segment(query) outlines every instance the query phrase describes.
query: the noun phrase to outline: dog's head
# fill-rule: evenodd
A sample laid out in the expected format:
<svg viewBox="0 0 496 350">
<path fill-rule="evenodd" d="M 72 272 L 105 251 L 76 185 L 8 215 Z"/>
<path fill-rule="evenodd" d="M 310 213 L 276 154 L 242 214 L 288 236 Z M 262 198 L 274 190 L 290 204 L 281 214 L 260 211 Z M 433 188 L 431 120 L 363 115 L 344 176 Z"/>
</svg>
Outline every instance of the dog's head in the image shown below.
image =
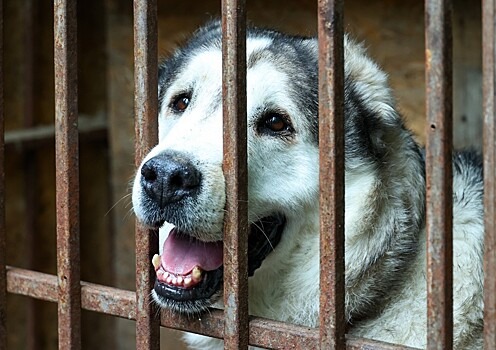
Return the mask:
<svg viewBox="0 0 496 350">
<path fill-rule="evenodd" d="M 157 282 L 154 291 L 155 298 L 161 305 L 185 312 L 200 311 L 211 304 L 218 295 L 222 285 L 222 245 L 225 198 L 225 184 L 222 169 L 223 144 L 222 107 L 222 75 L 221 32 L 218 22 L 198 30 L 186 45 L 159 67 L 159 143 L 143 161 L 134 183 L 133 202 L 138 219 L 147 226 L 160 227 L 166 222 L 174 225 L 163 246 L 160 260 L 156 257 Z M 309 39 L 294 38 L 289 42 L 282 41 L 279 33 L 255 31 L 248 34 L 247 47 L 247 93 L 249 184 L 249 220 L 251 224 L 249 240 L 249 275 L 253 274 L 267 256 L 279 243 L 288 217 L 299 208 L 315 201 L 317 193 L 318 173 L 316 120 L 317 110 L 316 99 L 315 42 Z M 290 183 L 304 183 L 306 188 L 294 188 Z"/>
<path fill-rule="evenodd" d="M 166 222 L 174 225 L 163 245 L 160 257 L 154 257 L 157 280 L 153 293 L 157 302 L 176 311 L 189 313 L 202 311 L 219 297 L 222 285 L 223 227 L 225 200 L 225 184 L 222 168 L 223 146 L 222 103 L 222 78 L 221 29 L 217 21 L 198 30 L 184 47 L 176 51 L 159 69 L 159 143 L 147 156 L 138 170 L 133 189 L 133 206 L 138 219 L 149 227 L 159 228 Z M 294 37 L 267 30 L 249 29 L 247 36 L 247 108 L 249 220 L 250 224 L 249 247 L 249 275 L 253 274 L 284 237 L 289 222 L 301 220 L 301 216 L 308 208 L 318 206 L 318 139 L 317 42 L 314 38 Z M 363 133 L 369 122 L 357 122 L 363 113 L 349 83 L 346 94 L 347 112 L 347 133 Z M 355 159 L 362 163 L 374 152 L 368 137 L 347 145 L 347 159 Z M 357 62 L 356 74 L 360 75 L 364 65 L 374 65 L 365 59 Z M 347 167 L 353 167 L 355 163 L 347 160 Z M 379 83 L 386 78 L 379 74 Z"/>
</svg>

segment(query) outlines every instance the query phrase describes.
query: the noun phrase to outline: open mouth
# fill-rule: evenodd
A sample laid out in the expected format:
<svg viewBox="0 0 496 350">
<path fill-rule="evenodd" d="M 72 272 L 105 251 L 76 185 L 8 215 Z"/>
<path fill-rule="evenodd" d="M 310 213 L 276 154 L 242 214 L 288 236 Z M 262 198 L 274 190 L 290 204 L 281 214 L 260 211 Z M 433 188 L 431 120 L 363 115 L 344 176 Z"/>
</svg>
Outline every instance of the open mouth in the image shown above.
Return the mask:
<svg viewBox="0 0 496 350">
<path fill-rule="evenodd" d="M 201 312 L 213 303 L 216 295 L 222 289 L 223 275 L 223 245 L 221 241 L 215 242 L 203 242 L 174 228 L 169 234 L 164 244 L 162 255 L 155 255 L 152 260 L 157 276 L 154 289 L 155 296 L 160 304 L 177 311 L 188 313 Z M 248 273 L 251 277 L 270 252 L 275 249 L 280 240 L 286 221 L 285 217 L 279 214 L 275 214 L 263 218 L 251 224 L 248 242 Z"/>
</svg>

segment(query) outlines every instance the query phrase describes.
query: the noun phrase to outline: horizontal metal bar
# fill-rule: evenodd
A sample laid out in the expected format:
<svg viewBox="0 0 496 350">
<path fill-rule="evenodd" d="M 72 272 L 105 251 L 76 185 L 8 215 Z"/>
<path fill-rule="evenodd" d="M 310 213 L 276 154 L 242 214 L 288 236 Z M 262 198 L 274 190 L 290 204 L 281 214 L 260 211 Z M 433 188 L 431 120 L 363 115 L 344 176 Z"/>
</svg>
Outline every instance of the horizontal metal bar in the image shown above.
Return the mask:
<svg viewBox="0 0 496 350">
<path fill-rule="evenodd" d="M 251 316 L 249 325 L 250 333 L 250 345 L 274 349 L 308 349 L 317 348 L 319 343 L 319 330 Z M 81 281 L 81 297 L 83 309 L 102 313 L 132 320 L 136 320 L 136 298 L 134 292 Z M 52 302 L 57 302 L 57 280 L 56 276 L 34 271 L 7 266 L 7 292 Z M 165 311 L 161 314 L 161 325 L 168 328 L 192 332 L 222 339 L 224 318 L 222 310 L 213 310 L 197 319 Z M 413 348 L 365 339 L 347 336 L 346 349 L 351 350 L 367 349 L 372 350 L 416 350 Z"/>
</svg>

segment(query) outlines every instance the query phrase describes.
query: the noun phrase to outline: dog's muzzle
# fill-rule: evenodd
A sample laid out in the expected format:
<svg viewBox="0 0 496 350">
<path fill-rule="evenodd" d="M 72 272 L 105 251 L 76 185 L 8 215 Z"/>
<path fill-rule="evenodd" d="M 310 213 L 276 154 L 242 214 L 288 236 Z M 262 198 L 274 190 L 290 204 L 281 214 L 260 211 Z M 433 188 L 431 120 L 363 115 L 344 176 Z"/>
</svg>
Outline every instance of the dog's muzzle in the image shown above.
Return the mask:
<svg viewBox="0 0 496 350">
<path fill-rule="evenodd" d="M 159 228 L 166 221 L 176 226 L 169 234 L 163 246 L 162 255 L 155 255 L 152 261 L 157 275 L 154 291 L 155 298 L 161 305 L 177 311 L 188 313 L 202 312 L 213 303 L 221 290 L 223 281 L 223 241 L 205 241 L 201 237 L 222 237 L 221 232 L 212 232 L 201 225 L 201 216 L 205 209 L 198 204 L 198 196 L 206 196 L 202 191 L 202 174 L 186 155 L 178 153 L 163 153 L 147 161 L 142 165 L 140 183 L 142 191 L 142 201 L 148 215 L 143 221 L 150 226 Z M 251 224 L 248 240 L 248 272 L 251 277 L 267 256 L 278 244 L 287 221 L 282 214 L 272 213 Z M 224 203 L 219 203 L 219 208 L 223 209 Z M 198 224 L 187 226 L 193 221 Z"/>
</svg>

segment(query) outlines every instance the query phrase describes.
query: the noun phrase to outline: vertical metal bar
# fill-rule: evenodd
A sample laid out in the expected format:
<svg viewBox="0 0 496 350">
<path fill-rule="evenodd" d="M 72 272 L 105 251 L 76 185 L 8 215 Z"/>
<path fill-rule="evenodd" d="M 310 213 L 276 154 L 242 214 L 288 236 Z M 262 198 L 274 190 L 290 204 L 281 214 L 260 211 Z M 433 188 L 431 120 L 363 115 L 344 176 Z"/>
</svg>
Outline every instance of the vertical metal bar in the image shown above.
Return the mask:
<svg viewBox="0 0 496 350">
<path fill-rule="evenodd" d="M 3 0 L 0 0 L 0 349 L 7 349 L 7 338 L 6 317 L 7 305 L 6 260 L 6 238 L 5 215 L 5 154 L 4 131 L 4 111 L 3 86 L 4 82 L 3 57 L 4 48 L 3 43 Z"/>
<path fill-rule="evenodd" d="M 157 132 L 158 128 L 157 122 L 158 110 L 158 81 L 157 42 L 158 38 L 157 19 L 157 0 L 134 0 L 134 59 L 135 81 L 135 132 L 136 138 L 135 151 L 135 161 L 137 168 L 145 156 L 157 142 L 158 138 Z M 153 349 L 158 350 L 160 345 L 158 312 L 150 293 L 154 286 L 155 274 L 151 261 L 153 254 L 158 252 L 158 232 L 145 229 L 137 224 L 136 231 L 136 349 Z"/>
<path fill-rule="evenodd" d="M 247 159 L 246 82 L 246 12 L 244 0 L 222 0 L 222 66 L 223 74 L 222 81 L 224 132 L 223 140 L 224 150 L 224 160 L 223 167 L 226 180 L 226 213 L 224 231 L 224 298 L 225 314 L 224 333 L 225 349 L 246 349 L 248 345 L 248 284 L 247 257 L 248 235 L 247 206 L 248 201 L 247 186 Z"/>
<path fill-rule="evenodd" d="M 318 0 L 319 72 L 319 140 L 320 156 L 319 160 L 320 168 L 319 174 L 320 178 L 320 349 L 344 349 L 345 344 L 344 275 L 344 86 L 343 20 L 343 0 Z"/>
<path fill-rule="evenodd" d="M 485 224 L 484 281 L 484 349 L 496 349 L 496 224 L 496 112 L 495 108 L 496 102 L 496 0 L 483 0 L 482 10 L 483 58 L 483 124 L 484 174 L 484 220 Z"/>
<path fill-rule="evenodd" d="M 427 193 L 426 200 L 427 254 L 428 327 L 427 344 L 429 349 L 452 349 L 453 332 L 452 305 L 452 3 L 448 0 L 426 0 L 425 4 L 426 70 L 426 107 L 428 123 L 426 127 L 427 140 L 426 151 L 426 163 Z"/>
<path fill-rule="evenodd" d="M 77 54 L 77 2 L 69 0 L 55 0 L 54 5 L 54 49 L 55 93 L 55 135 L 56 157 L 56 193 L 57 239 L 58 300 L 58 325 L 59 349 L 81 349 L 81 310 L 79 222 L 79 170 L 78 137 Z"/>
</svg>

